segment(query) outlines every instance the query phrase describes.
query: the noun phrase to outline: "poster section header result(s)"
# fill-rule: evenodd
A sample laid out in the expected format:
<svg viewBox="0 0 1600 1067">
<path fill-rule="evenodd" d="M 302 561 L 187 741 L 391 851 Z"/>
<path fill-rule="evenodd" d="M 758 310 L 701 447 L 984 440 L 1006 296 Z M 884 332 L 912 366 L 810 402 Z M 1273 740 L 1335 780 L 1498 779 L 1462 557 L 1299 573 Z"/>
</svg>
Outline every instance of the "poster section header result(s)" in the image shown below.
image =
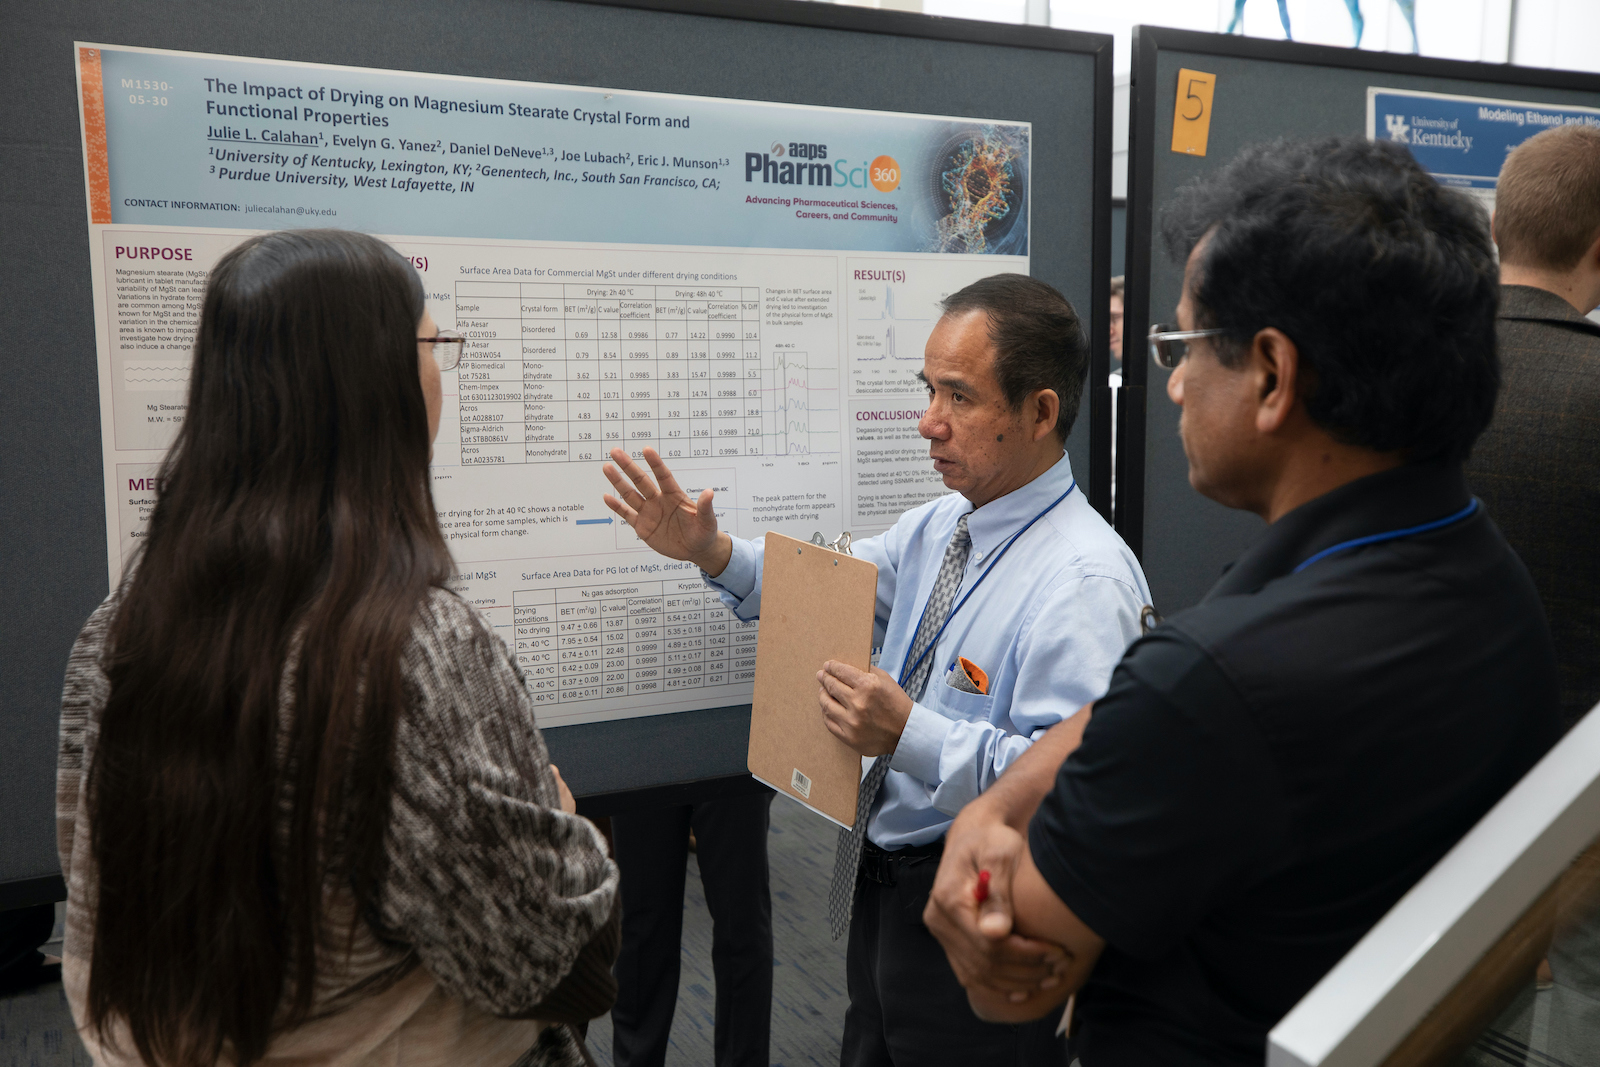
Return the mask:
<svg viewBox="0 0 1600 1067">
<path fill-rule="evenodd" d="M 379 233 L 417 267 L 435 321 L 468 337 L 460 367 L 449 373 L 432 469 L 435 504 L 458 569 L 452 587 L 486 614 L 529 678 L 542 726 L 555 726 L 742 703 L 751 699 L 757 623 L 736 620 L 692 566 L 656 556 L 603 506 L 600 467 L 612 447 L 658 449 L 691 495 L 712 487 L 719 524 L 737 536 L 883 531 L 905 510 L 945 492 L 917 429 L 926 394 L 915 376 L 944 296 L 989 273 L 1027 272 L 1029 127 L 1025 124 L 550 86 L 101 46 L 78 45 L 106 480 L 108 565 L 113 583 L 147 529 L 160 461 L 185 416 L 193 334 L 210 267 L 247 235 L 285 227 L 333 226 Z"/>
</svg>

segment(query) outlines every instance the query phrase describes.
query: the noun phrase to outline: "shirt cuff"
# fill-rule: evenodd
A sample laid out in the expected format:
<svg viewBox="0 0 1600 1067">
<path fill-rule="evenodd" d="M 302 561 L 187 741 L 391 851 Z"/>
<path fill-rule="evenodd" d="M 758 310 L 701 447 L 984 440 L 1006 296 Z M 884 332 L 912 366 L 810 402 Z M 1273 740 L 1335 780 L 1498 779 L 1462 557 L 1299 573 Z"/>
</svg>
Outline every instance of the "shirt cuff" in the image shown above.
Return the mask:
<svg viewBox="0 0 1600 1067">
<path fill-rule="evenodd" d="M 953 724 L 951 720 L 919 703 L 914 703 L 890 763 L 891 769 L 906 773 L 931 786 L 937 786 L 940 781 L 940 758 L 946 738 Z"/>
<path fill-rule="evenodd" d="M 741 603 L 750 597 L 755 589 L 757 573 L 755 548 L 747 539 L 735 537 L 731 539 L 731 555 L 728 563 L 721 573 L 714 578 L 702 569 L 701 575 L 707 583 L 731 596 Z"/>
</svg>

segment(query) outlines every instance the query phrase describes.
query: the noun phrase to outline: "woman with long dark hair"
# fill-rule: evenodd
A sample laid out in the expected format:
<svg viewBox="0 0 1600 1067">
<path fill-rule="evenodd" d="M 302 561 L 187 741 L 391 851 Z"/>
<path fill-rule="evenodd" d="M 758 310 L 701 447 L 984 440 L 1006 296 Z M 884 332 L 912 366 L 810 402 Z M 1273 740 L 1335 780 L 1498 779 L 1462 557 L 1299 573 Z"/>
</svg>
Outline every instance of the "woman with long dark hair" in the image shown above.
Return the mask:
<svg viewBox="0 0 1600 1067">
<path fill-rule="evenodd" d="M 90 619 L 73 650 L 65 684 L 58 786 L 58 844 L 69 887 L 64 979 L 81 1035 L 97 1063 L 118 1065 L 575 1063 L 585 1058 L 574 1024 L 608 1010 L 617 877 L 597 828 L 580 817 L 548 758 L 519 669 L 488 623 L 444 585 L 453 568 L 431 501 L 429 459 L 442 399 L 433 328 L 417 271 L 387 244 L 355 232 L 296 230 L 250 238 L 216 264 L 203 300 L 185 420 L 162 466 L 150 529 L 127 578 Z"/>
</svg>

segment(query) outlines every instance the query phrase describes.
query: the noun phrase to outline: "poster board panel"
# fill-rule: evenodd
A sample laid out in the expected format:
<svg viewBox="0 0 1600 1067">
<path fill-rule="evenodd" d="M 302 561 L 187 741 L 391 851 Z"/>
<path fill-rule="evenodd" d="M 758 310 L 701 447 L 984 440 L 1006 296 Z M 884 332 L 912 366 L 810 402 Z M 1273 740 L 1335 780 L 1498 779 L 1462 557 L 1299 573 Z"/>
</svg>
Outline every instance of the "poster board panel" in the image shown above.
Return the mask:
<svg viewBox="0 0 1600 1067">
<path fill-rule="evenodd" d="M 1170 261 L 1159 233 L 1160 210 L 1182 183 L 1224 167 L 1246 145 L 1279 138 L 1308 138 L 1332 134 L 1369 135 L 1369 90 L 1380 89 L 1532 102 L 1583 109 L 1600 108 L 1600 75 L 1416 57 L 1140 26 L 1135 29 L 1133 99 L 1131 104 L 1125 337 L 1133 357 L 1124 362 L 1124 416 L 1119 421 L 1116 528 L 1141 558 L 1157 609 L 1166 615 L 1195 604 L 1264 527 L 1256 516 L 1228 509 L 1198 495 L 1188 484 L 1188 466 L 1178 436 L 1178 409 L 1165 395 L 1168 372 L 1152 363 L 1142 342 L 1152 322 L 1171 322 L 1181 293 L 1182 265 Z M 1205 156 L 1172 151 L 1175 98 L 1181 69 L 1203 71 L 1214 77 L 1211 123 Z M 1378 135 L 1388 135 L 1384 116 L 1377 116 Z M 1504 142 L 1494 147 L 1503 159 Z"/>
<path fill-rule="evenodd" d="M 8 651 L 2 700 L 9 774 L 0 777 L 0 807 L 13 816 L 0 825 L 0 884 L 24 885 L 28 899 L 59 892 L 53 837 L 54 748 L 61 677 L 72 637 L 107 590 L 104 485 L 97 445 L 95 342 L 74 40 L 277 60 L 885 111 L 1002 116 L 1036 125 L 1032 227 L 1054 235 L 1027 268 L 1087 309 L 1099 381 L 1105 368 L 1105 261 L 1109 252 L 1110 38 L 792 3 L 694 2 L 602 5 L 543 0 L 470 0 L 451 9 L 441 48 L 437 10 L 413 2 L 323 4 L 299 0 L 250 11 L 136 0 L 129 4 L 19 10 L 9 24 L 15 46 L 38 61 L 7 68 L 12 144 L 30 146 L 0 198 L 0 220 L 33 254 L 0 266 L 15 318 L 39 323 L 41 358 L 22 362 L 10 381 L 0 439 L 16 459 L 5 497 L 4 593 L 12 605 L 0 634 Z M 549 730 L 551 751 L 581 793 L 604 793 L 723 777 L 744 770 L 748 704 L 674 714 L 671 731 L 620 720 Z M 1090 449 L 1090 411 L 1110 427 L 1106 391 L 1092 391 L 1068 445 L 1104 468 L 1106 451 Z M 950 71 L 1005 71 L 1004 78 L 952 78 Z"/>
</svg>

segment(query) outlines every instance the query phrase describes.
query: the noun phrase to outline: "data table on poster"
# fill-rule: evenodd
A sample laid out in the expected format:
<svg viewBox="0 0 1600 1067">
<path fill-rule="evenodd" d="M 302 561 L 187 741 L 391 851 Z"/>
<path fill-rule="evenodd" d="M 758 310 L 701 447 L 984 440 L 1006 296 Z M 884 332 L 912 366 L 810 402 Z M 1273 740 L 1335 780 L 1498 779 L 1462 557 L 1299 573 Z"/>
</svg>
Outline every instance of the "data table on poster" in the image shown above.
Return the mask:
<svg viewBox="0 0 1600 1067">
<path fill-rule="evenodd" d="M 516 590 L 510 607 L 489 608 L 491 621 L 513 649 L 538 704 L 564 704 L 604 698 L 749 684 L 754 678 L 757 623 L 738 620 L 699 579 L 689 579 Z"/>
<path fill-rule="evenodd" d="M 455 284 L 456 326 L 467 339 L 458 377 L 463 465 L 594 461 L 619 444 L 635 451 L 650 445 L 669 458 L 764 455 L 760 290 L 753 287 L 620 286 L 470 281 Z"/>
</svg>

